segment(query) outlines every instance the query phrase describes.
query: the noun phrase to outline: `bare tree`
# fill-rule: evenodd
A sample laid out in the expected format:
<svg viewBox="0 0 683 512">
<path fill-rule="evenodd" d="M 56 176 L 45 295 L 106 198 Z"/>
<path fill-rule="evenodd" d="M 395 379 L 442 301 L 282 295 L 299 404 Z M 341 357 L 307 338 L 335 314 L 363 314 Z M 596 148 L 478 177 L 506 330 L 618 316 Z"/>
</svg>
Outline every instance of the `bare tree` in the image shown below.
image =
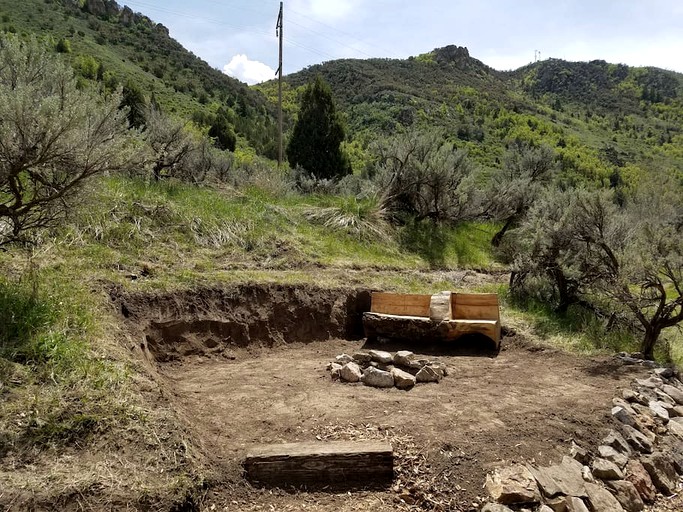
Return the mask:
<svg viewBox="0 0 683 512">
<path fill-rule="evenodd" d="M 90 177 L 109 172 L 117 172 L 136 164 L 135 138 L 129 133 L 125 111 L 119 110 L 120 94 L 101 95 L 87 88 L 79 90 L 71 69 L 34 38 L 24 41 L 10 35 L 0 37 L 0 245 L 25 239 L 31 231 L 53 225 L 67 213 L 80 186 Z"/>
</svg>

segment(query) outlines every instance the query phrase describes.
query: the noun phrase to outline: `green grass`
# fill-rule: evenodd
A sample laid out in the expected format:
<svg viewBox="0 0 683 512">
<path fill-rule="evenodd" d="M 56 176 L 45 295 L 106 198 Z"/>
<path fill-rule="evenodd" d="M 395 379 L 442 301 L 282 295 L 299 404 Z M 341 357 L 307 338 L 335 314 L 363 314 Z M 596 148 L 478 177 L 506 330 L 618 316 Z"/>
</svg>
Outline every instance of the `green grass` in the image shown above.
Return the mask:
<svg viewBox="0 0 683 512">
<path fill-rule="evenodd" d="M 95 351 L 92 340 L 101 334 L 105 324 L 96 320 L 94 315 L 97 310 L 88 290 L 81 288 L 76 280 L 62 278 L 52 272 L 34 271 L 23 275 L 21 279 L 0 278 L 0 392 L 3 400 L 3 408 L 0 414 L 0 454 L 12 451 L 33 450 L 63 444 L 84 444 L 95 431 L 101 432 L 127 417 L 127 406 L 119 401 L 111 394 L 123 389 L 127 378 L 125 366 L 104 358 L 104 346 Z"/>
<path fill-rule="evenodd" d="M 332 228 L 306 214 L 313 209 L 337 209 L 367 220 L 371 214 L 367 205 L 354 199 L 335 196 L 303 196 L 292 193 L 276 193 L 252 185 L 241 190 L 205 188 L 175 182 L 147 183 L 140 179 L 102 178 L 93 188 L 91 196 L 65 227 L 54 233 L 56 258 L 51 255 L 50 264 L 76 276 L 85 272 L 97 278 L 120 282 L 125 275 L 145 269 L 149 281 L 189 283 L 195 280 L 204 282 L 216 274 L 244 268 L 289 269 L 317 266 L 337 268 L 422 270 L 438 268 L 490 268 L 495 266 L 489 244 L 494 228 L 484 224 L 467 223 L 451 228 L 429 224 L 389 228 L 385 237 L 341 226 Z"/>
</svg>

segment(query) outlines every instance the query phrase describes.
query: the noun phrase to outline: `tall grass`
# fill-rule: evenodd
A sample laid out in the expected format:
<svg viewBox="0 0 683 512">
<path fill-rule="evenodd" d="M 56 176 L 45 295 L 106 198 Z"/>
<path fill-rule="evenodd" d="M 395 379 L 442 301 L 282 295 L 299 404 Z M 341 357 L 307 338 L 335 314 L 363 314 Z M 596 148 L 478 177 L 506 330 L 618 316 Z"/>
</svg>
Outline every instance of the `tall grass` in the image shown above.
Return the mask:
<svg viewBox="0 0 683 512">
<path fill-rule="evenodd" d="M 90 345 L 93 334 L 98 331 L 87 298 L 87 292 L 76 284 L 37 272 L 31 272 L 18 279 L 0 278 L 0 399 L 4 401 L 0 414 L 0 456 L 9 451 L 36 450 L 49 445 L 62 444 L 84 444 L 92 434 L 126 418 L 126 405 L 118 400 L 114 394 L 126 380 L 124 367 L 100 358 Z"/>
</svg>

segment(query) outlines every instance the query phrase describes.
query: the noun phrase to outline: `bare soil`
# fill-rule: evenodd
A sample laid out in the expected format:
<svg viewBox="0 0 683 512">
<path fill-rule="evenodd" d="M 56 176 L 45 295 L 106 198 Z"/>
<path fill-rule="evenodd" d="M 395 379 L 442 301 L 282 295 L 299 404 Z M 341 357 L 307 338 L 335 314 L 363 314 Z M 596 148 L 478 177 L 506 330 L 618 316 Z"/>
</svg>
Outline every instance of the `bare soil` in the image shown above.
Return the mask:
<svg viewBox="0 0 683 512">
<path fill-rule="evenodd" d="M 483 500 L 485 475 L 496 467 L 522 462 L 549 464 L 568 454 L 572 440 L 593 450 L 612 425 L 610 411 L 612 398 L 645 372 L 642 368 L 618 365 L 612 357 L 590 358 L 569 354 L 531 343 L 507 329 L 500 353 L 485 352 L 474 340 L 472 347 L 460 342 L 449 345 L 381 345 L 384 350 L 406 349 L 447 364 L 451 374 L 438 384 L 419 385 L 409 391 L 383 390 L 332 381 L 325 367 L 335 356 L 368 347 L 362 338 L 362 312 L 369 309 L 369 291 L 360 289 L 323 289 L 310 286 L 270 285 L 239 285 L 228 288 L 214 288 L 154 296 L 111 293 L 128 329 L 130 347 L 148 361 L 171 404 L 182 419 L 200 453 L 209 478 L 200 508 L 207 510 L 338 510 L 473 510 Z M 241 463 L 250 447 L 265 443 L 382 439 L 391 442 L 395 453 L 395 479 L 391 488 L 349 492 L 266 489 L 254 488 L 244 479 Z"/>
<path fill-rule="evenodd" d="M 627 387 L 640 370 L 615 365 L 611 359 L 588 359 L 550 350 L 514 345 L 514 340 L 508 339 L 504 350 L 494 357 L 442 353 L 437 359 L 446 363 L 452 373 L 439 384 L 418 385 L 410 391 L 382 390 L 332 381 L 324 366 L 336 355 L 360 349 L 363 343 L 340 340 L 291 345 L 265 350 L 235 353 L 233 360 L 204 359 L 166 365 L 160 369 L 173 391 L 177 405 L 198 434 L 213 466 L 226 478 L 207 497 L 206 506 L 216 505 L 219 510 L 290 510 L 316 510 L 388 510 L 405 509 L 468 510 L 483 494 L 484 475 L 495 467 L 513 462 L 534 461 L 544 465 L 567 454 L 572 440 L 593 448 L 610 427 L 610 403 L 620 387 Z M 255 444 L 342 439 L 379 439 L 392 441 L 397 456 L 398 476 L 394 488 L 381 492 L 362 492 L 358 494 L 268 492 L 253 489 L 240 478 L 240 463 L 249 448 Z M 426 350 L 428 357 L 434 357 L 434 350 Z M 420 347 L 409 347 L 419 354 Z"/>
</svg>

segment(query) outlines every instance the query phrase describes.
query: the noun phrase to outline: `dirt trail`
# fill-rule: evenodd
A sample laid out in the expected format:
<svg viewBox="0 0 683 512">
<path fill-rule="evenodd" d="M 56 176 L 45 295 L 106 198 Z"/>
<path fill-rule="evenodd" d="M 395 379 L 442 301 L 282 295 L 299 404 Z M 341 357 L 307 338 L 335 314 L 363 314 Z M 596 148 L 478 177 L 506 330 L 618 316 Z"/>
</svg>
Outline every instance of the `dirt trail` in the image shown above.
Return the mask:
<svg viewBox="0 0 683 512">
<path fill-rule="evenodd" d="M 439 384 L 419 385 L 410 391 L 384 390 L 332 382 L 325 369 L 326 363 L 340 353 L 355 351 L 363 343 L 335 340 L 252 351 L 241 350 L 233 361 L 198 358 L 160 367 L 172 390 L 179 408 L 194 428 L 215 465 L 226 479 L 207 499 L 207 505 L 234 510 L 296 510 L 393 510 L 414 499 L 403 490 L 353 494 L 300 493 L 295 495 L 255 490 L 241 482 L 239 464 L 251 444 L 336 439 L 384 438 L 395 441 L 396 454 L 400 459 L 402 440 L 408 439 L 431 462 L 425 471 L 443 473 L 449 480 L 446 484 L 464 511 L 482 491 L 485 474 L 496 466 L 522 461 L 535 461 L 544 465 L 567 454 L 571 440 L 593 447 L 610 427 L 610 404 L 618 388 L 627 386 L 642 370 L 614 365 L 610 359 L 589 359 L 554 351 L 505 343 L 505 348 L 497 357 L 444 355 L 437 358 L 447 363 L 451 374 Z"/>
</svg>

